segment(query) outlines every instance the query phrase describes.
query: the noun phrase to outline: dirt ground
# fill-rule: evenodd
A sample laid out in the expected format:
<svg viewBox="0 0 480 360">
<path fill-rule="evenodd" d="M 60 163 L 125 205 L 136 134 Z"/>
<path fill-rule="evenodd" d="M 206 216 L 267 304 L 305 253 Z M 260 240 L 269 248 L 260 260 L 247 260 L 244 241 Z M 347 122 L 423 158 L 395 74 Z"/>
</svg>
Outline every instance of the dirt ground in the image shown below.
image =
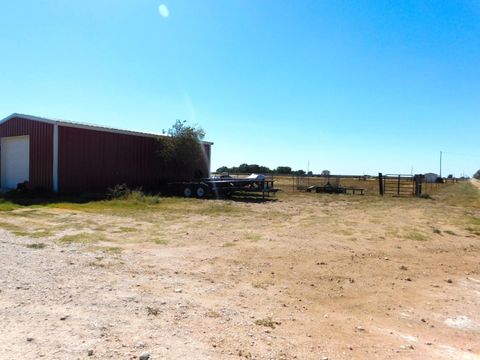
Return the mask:
<svg viewBox="0 0 480 360">
<path fill-rule="evenodd" d="M 182 199 L 160 199 L 158 204 L 77 204 L 61 203 L 42 206 L 25 206 L 0 212 L 0 359 L 136 359 L 145 351 L 153 359 L 480 359 L 480 193 L 468 184 L 456 184 L 446 188 L 432 199 L 381 198 L 376 196 L 297 194 L 279 193 L 277 201 L 258 202 Z"/>
</svg>

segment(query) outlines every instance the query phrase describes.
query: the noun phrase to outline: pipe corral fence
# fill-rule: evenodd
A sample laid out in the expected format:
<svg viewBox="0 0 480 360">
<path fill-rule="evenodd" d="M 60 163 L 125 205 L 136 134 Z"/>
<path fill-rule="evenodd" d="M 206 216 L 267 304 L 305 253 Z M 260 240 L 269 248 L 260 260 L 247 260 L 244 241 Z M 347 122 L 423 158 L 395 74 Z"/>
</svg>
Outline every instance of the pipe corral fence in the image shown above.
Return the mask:
<svg viewBox="0 0 480 360">
<path fill-rule="evenodd" d="M 308 188 L 317 187 L 322 187 L 329 185 L 335 188 L 341 187 L 349 189 L 363 189 L 363 195 L 382 195 L 382 187 L 381 182 L 383 185 L 383 196 L 410 196 L 431 195 L 435 193 L 445 186 L 462 180 L 458 179 L 442 179 L 442 182 L 426 182 L 422 175 L 380 174 L 376 176 L 368 175 L 330 175 L 326 176 L 318 175 L 309 175 L 273 174 L 264 174 L 267 179 L 275 182 L 275 187 L 284 192 L 294 193 L 295 192 L 305 192 Z M 241 178 L 251 174 L 229 174 L 230 176 Z"/>
</svg>

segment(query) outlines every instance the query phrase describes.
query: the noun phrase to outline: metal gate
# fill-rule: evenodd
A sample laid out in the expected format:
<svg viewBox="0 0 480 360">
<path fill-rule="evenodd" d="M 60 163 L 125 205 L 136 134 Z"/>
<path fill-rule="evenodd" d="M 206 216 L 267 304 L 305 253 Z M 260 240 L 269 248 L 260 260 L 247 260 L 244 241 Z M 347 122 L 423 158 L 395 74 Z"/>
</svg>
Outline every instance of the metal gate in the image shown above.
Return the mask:
<svg viewBox="0 0 480 360">
<path fill-rule="evenodd" d="M 385 176 L 381 173 L 379 173 L 379 191 L 380 195 L 401 196 L 417 196 L 421 195 L 422 191 L 422 175 L 387 174 Z"/>
</svg>

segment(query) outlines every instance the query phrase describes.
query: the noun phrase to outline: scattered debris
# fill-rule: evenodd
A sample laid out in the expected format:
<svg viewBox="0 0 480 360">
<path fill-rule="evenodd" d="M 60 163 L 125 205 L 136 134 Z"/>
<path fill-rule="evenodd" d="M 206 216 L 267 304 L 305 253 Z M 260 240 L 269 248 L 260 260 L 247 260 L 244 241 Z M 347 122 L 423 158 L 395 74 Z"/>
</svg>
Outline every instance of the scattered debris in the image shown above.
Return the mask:
<svg viewBox="0 0 480 360">
<path fill-rule="evenodd" d="M 139 360 L 149 360 L 150 358 L 150 353 L 148 352 L 144 352 L 139 356 Z"/>
<path fill-rule="evenodd" d="M 154 308 L 154 307 L 147 306 L 147 315 L 151 315 L 155 316 L 159 315 L 160 311 L 158 308 Z"/>
</svg>

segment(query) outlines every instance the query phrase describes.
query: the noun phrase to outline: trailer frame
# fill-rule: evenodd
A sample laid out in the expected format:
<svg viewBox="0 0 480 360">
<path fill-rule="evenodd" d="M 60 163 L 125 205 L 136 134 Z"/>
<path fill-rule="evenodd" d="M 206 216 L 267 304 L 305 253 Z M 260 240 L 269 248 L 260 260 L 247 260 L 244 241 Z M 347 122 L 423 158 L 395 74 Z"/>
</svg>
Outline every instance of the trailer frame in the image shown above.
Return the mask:
<svg viewBox="0 0 480 360">
<path fill-rule="evenodd" d="M 186 197 L 190 197 L 203 198 L 211 196 L 220 197 L 229 197 L 236 193 L 261 194 L 262 199 L 276 193 L 279 189 L 274 188 L 274 180 L 260 179 L 236 178 L 221 178 L 217 179 L 207 178 L 202 180 L 190 181 L 172 182 L 168 184 L 169 188 L 172 193 Z"/>
</svg>

